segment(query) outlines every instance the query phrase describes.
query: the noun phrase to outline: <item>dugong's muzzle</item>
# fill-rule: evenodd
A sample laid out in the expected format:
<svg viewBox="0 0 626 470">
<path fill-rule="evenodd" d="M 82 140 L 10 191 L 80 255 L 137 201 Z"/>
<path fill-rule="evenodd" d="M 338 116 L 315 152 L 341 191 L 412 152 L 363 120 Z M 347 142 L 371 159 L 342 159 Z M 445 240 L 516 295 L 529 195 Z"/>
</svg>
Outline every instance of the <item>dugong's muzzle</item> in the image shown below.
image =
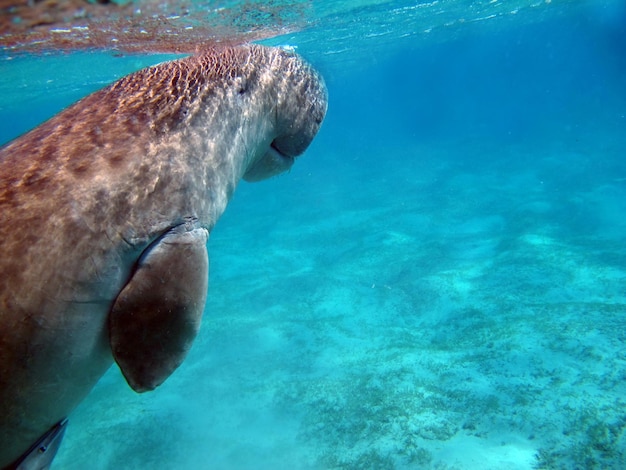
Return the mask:
<svg viewBox="0 0 626 470">
<path fill-rule="evenodd" d="M 247 181 L 257 181 L 265 179 L 290 169 L 296 158 L 306 150 L 318 132 L 326 113 L 328 99 L 326 86 L 321 76 L 299 57 L 292 53 L 285 51 L 280 51 L 276 62 L 281 71 L 280 78 L 277 84 L 278 89 L 276 111 L 275 136 L 264 154 L 249 165 L 243 177 Z"/>
</svg>

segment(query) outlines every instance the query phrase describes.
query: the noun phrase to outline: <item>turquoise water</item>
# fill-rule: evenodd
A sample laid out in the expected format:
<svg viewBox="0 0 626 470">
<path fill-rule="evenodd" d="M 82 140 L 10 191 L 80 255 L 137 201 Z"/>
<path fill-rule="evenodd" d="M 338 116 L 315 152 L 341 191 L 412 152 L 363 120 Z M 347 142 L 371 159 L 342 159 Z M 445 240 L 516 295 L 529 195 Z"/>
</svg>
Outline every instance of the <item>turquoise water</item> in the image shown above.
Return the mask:
<svg viewBox="0 0 626 470">
<path fill-rule="evenodd" d="M 201 332 L 185 364 L 157 390 L 140 396 L 131 391 L 114 365 L 74 414 L 53 469 L 332 469 L 521 469 L 626 468 L 626 9 L 621 1 L 519 2 L 373 2 L 364 6 L 326 2 L 314 12 L 310 29 L 265 42 L 293 46 L 325 74 L 330 96 L 328 117 L 316 141 L 288 174 L 257 184 L 242 183 L 208 242 L 211 262 L 209 298 Z M 11 139 L 80 97 L 141 66 L 163 60 L 166 56 L 122 56 L 85 52 L 66 55 L 5 57 L 0 64 L 0 142 Z"/>
</svg>

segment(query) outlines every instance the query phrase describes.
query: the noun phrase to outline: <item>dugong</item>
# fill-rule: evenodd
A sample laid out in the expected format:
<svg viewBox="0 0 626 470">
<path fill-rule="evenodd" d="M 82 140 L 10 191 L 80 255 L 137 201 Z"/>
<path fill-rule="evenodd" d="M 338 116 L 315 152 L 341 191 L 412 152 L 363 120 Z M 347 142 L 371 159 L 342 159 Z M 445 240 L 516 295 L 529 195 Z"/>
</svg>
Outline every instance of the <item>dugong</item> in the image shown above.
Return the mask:
<svg viewBox="0 0 626 470">
<path fill-rule="evenodd" d="M 152 390 L 164 381 L 183 361 L 199 328 L 208 288 L 208 237 L 240 180 L 258 181 L 288 170 L 317 134 L 327 109 L 327 91 L 321 76 L 294 53 L 278 48 L 247 45 L 215 47 L 205 53 L 140 70 L 85 98 L 0 150 L 0 468 L 42 468 L 50 462 L 64 430 L 66 418 L 115 360 L 130 386 L 137 392 Z"/>
</svg>

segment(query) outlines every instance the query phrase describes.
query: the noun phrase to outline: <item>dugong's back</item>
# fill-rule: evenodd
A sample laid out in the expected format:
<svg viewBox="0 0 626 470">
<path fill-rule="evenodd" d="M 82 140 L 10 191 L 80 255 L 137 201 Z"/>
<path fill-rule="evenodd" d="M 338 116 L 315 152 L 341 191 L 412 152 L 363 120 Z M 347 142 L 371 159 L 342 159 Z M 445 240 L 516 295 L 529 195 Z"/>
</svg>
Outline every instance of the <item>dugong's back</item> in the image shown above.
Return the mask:
<svg viewBox="0 0 626 470">
<path fill-rule="evenodd" d="M 115 359 L 132 387 L 137 391 L 150 390 L 162 382 L 181 362 L 197 329 L 206 294 L 206 233 L 211 230 L 241 177 L 256 181 L 286 170 L 316 135 L 326 110 L 326 91 L 320 77 L 291 53 L 258 46 L 216 49 L 203 55 L 139 71 L 84 99 L 0 150 L 0 468 L 20 457 L 41 435 L 69 414 Z M 184 327 L 172 338 L 170 319 L 151 316 L 152 327 L 166 321 L 168 331 L 150 342 L 150 328 L 145 328 L 141 316 L 162 304 L 179 314 Z M 150 350 L 135 359 L 133 349 L 136 338 L 125 344 L 128 317 L 147 338 L 145 344 L 165 344 L 153 365 L 144 367 L 145 358 L 153 359 Z M 159 280 L 169 278 L 174 286 L 163 286 L 168 298 L 160 298 Z M 197 287 L 192 300 L 186 289 L 191 280 Z M 150 297 L 150 306 L 141 305 L 143 297 Z M 176 305 L 166 304 L 179 295 Z M 174 358 L 167 356 L 169 342 Z"/>
</svg>

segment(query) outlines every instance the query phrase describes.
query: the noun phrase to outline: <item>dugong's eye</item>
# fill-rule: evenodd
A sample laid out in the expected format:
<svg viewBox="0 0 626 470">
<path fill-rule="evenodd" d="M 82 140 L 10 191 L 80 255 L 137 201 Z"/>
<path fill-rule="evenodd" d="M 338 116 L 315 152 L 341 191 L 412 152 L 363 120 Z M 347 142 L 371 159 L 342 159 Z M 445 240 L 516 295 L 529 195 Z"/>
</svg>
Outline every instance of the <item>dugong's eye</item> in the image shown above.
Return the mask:
<svg viewBox="0 0 626 470">
<path fill-rule="evenodd" d="M 234 84 L 238 94 L 241 95 L 245 94 L 248 90 L 248 85 L 247 80 L 243 77 L 237 77 Z"/>
</svg>

